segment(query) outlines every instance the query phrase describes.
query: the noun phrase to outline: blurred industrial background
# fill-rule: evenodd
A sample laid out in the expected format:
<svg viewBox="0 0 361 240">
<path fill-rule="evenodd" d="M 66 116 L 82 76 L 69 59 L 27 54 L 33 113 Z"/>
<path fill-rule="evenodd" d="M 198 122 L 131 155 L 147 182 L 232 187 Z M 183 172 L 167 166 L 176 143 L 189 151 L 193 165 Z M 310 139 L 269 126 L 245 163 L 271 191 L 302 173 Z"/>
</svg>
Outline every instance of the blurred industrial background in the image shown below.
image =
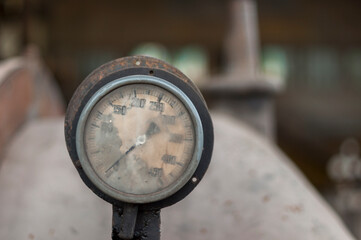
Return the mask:
<svg viewBox="0 0 361 240">
<path fill-rule="evenodd" d="M 121 1 L 111 0 L 98 1 L 92 0 L 83 1 L 15 0 L 1 0 L 0 5 L 0 60 L 6 60 L 17 56 L 38 54 L 60 88 L 63 101 L 68 102 L 79 83 L 95 68 L 108 61 L 124 56 L 141 54 L 157 57 L 174 65 L 196 82 L 204 94 L 210 108 L 226 112 L 247 123 L 271 141 L 275 141 L 280 147 L 296 164 L 343 218 L 350 230 L 361 239 L 360 227 L 361 223 L 361 159 L 360 155 L 361 131 L 361 2 L 357 0 L 332 1 L 293 0 L 256 1 L 186 0 Z M 54 112 L 61 112 L 61 107 Z"/>
</svg>

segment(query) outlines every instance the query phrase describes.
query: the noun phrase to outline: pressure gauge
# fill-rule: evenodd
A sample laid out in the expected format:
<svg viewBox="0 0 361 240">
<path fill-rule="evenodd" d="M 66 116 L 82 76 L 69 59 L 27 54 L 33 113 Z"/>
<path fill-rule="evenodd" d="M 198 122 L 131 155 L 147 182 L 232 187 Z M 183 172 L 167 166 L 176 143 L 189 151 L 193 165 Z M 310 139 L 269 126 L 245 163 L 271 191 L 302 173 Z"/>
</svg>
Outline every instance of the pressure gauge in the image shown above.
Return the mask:
<svg viewBox="0 0 361 240">
<path fill-rule="evenodd" d="M 140 204 L 146 207 L 158 208 L 170 205 L 185 197 L 199 182 L 203 176 L 209 164 L 213 146 L 213 126 L 206 105 L 200 93 L 190 80 L 173 67 L 157 59 L 139 56 L 119 59 L 106 64 L 95 70 L 81 83 L 69 104 L 65 122 L 65 132 L 68 150 L 76 168 L 84 181 L 96 194 L 109 202 L 114 204 L 125 203 Z"/>
</svg>

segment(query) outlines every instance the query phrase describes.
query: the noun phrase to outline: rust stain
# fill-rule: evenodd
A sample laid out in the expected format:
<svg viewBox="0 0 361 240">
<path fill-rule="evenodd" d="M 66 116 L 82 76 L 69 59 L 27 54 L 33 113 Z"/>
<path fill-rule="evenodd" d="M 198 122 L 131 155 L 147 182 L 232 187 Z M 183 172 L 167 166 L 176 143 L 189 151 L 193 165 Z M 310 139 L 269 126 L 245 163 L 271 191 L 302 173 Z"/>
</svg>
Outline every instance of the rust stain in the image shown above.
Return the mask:
<svg viewBox="0 0 361 240">
<path fill-rule="evenodd" d="M 299 213 L 303 211 L 303 207 L 300 203 L 299 205 L 290 205 L 286 206 L 286 210 L 294 213 Z"/>
<path fill-rule="evenodd" d="M 266 203 L 270 201 L 270 196 L 269 195 L 265 195 L 262 200 L 263 200 L 264 203 Z"/>
<path fill-rule="evenodd" d="M 207 234 L 208 230 L 205 228 L 201 228 L 200 231 L 201 234 Z"/>
<path fill-rule="evenodd" d="M 225 206 L 230 206 L 234 203 L 230 200 L 226 200 L 224 203 Z"/>
<path fill-rule="evenodd" d="M 35 237 L 31 232 L 28 236 L 28 238 L 32 240 L 36 238 Z"/>
</svg>

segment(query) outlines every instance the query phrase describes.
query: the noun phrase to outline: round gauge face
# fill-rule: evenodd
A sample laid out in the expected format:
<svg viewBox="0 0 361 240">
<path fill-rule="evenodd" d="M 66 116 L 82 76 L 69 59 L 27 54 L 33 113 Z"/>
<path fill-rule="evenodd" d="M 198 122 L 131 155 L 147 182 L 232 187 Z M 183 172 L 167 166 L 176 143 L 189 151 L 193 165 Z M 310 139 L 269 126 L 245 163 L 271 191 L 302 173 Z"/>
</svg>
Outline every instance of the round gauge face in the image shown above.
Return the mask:
<svg viewBox="0 0 361 240">
<path fill-rule="evenodd" d="M 182 186 L 175 187 L 188 169 L 193 158 L 196 146 L 196 137 L 195 128 L 192 116 L 183 101 L 166 89 L 152 84 L 136 83 L 121 86 L 104 95 L 91 109 L 84 124 L 83 139 L 83 147 L 90 170 L 95 177 L 95 181 L 97 185 L 107 186 L 107 191 L 115 195 L 118 199 L 133 202 L 143 202 L 146 196 L 153 196 L 154 201 L 162 198 L 162 193 L 172 189 L 173 192 Z"/>
</svg>

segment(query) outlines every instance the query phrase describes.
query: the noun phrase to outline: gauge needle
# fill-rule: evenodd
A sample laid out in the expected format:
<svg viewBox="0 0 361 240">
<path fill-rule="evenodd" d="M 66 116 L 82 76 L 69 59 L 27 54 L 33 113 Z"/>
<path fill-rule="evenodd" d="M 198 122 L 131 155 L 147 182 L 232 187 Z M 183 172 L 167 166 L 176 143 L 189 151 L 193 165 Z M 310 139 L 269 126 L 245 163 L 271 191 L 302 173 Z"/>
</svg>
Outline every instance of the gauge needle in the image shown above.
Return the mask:
<svg viewBox="0 0 361 240">
<path fill-rule="evenodd" d="M 138 136 L 136 140 L 136 143 L 129 148 L 126 152 L 109 167 L 105 172 L 105 173 L 109 172 L 109 171 L 132 151 L 137 147 L 137 146 L 142 145 L 146 142 L 147 138 L 150 138 L 151 136 L 160 132 L 160 128 L 153 122 L 151 122 L 146 132 L 146 134 Z"/>
<path fill-rule="evenodd" d="M 106 173 L 110 171 L 115 165 L 119 163 L 119 161 L 126 157 L 128 153 L 129 153 L 133 150 L 134 150 L 137 145 L 136 144 L 132 146 L 124 153 L 126 154 L 124 154 L 109 167 L 105 172 Z"/>
</svg>

